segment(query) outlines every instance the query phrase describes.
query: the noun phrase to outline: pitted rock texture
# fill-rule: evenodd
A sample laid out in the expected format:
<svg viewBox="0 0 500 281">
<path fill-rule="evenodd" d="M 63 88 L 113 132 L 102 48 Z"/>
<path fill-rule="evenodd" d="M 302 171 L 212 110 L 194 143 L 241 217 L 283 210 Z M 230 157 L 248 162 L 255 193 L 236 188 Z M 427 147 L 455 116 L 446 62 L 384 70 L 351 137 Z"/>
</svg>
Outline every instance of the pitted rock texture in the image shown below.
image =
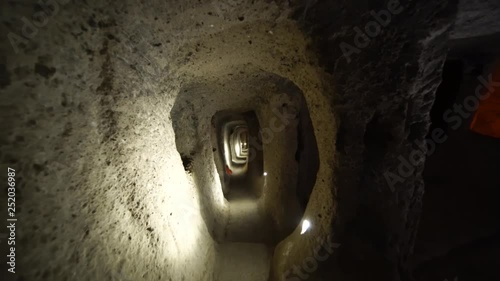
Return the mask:
<svg viewBox="0 0 500 281">
<path fill-rule="evenodd" d="M 291 9 L 283 2 L 211 1 L 52 1 L 52 7 L 39 7 L 36 1 L 3 1 L 1 7 L 0 34 L 5 37 L 0 46 L 0 81 L 2 121 L 1 159 L 18 171 L 18 217 L 23 226 L 18 228 L 17 267 L 19 280 L 217 280 L 219 264 L 229 257 L 221 258 L 219 246 L 212 237 L 215 230 L 209 220 L 224 222 L 224 208 L 219 212 L 202 214 L 195 178 L 184 170 L 183 160 L 177 151 L 170 113 L 180 90 L 187 85 L 204 81 L 224 82 L 233 71 L 243 78 L 253 74 L 244 72 L 250 67 L 285 77 L 300 88 L 309 106 L 319 148 L 325 155 L 318 178 L 326 191 L 332 184 L 332 166 L 335 123 L 329 86 L 325 82 L 329 76 L 319 67 L 316 57 L 308 49 L 309 39 L 289 16 Z M 36 18 L 41 10 L 49 14 L 45 19 Z M 228 100 L 235 97 L 229 92 Z"/>
</svg>

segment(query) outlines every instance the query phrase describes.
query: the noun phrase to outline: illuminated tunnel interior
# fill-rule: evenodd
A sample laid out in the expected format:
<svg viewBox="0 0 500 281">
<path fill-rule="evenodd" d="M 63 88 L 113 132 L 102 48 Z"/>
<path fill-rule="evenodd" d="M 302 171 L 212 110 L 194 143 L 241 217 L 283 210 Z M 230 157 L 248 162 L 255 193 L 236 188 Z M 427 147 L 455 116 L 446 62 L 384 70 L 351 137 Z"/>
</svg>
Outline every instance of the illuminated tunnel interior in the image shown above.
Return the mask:
<svg viewBox="0 0 500 281">
<path fill-rule="evenodd" d="M 239 73 L 221 81 L 191 84 L 181 88 L 171 112 L 171 117 L 178 151 L 188 176 L 192 176 L 198 191 L 202 217 L 214 240 L 220 243 L 223 268 L 247 268 L 235 273 L 231 272 L 226 276 L 223 269 L 217 280 L 233 280 L 246 274 L 259 276 L 265 279 L 269 275 L 272 252 L 277 243 L 292 233 L 299 224 L 314 184 L 319 164 L 317 147 L 307 105 L 300 89 L 290 81 L 276 75 L 260 71 L 251 72 L 251 67 L 245 66 L 247 73 Z M 227 162 L 224 155 L 231 154 L 228 144 L 233 128 L 238 128 L 242 123 L 248 130 L 248 162 L 244 169 Z M 245 265 L 247 260 L 263 260 L 254 266 Z M 241 253 L 239 247 L 249 247 Z"/>
<path fill-rule="evenodd" d="M 425 1 L 403 0 L 149 0 L 104 1 L 100 0 L 6 0 L 0 2 L 0 149 L 3 191 L 0 195 L 3 225 L 0 231 L 1 280 L 12 281 L 140 281 L 359 281 L 389 281 L 499 280 L 498 257 L 500 236 L 498 159 L 500 151 L 500 7 L 496 0 L 447 0 Z"/>
</svg>

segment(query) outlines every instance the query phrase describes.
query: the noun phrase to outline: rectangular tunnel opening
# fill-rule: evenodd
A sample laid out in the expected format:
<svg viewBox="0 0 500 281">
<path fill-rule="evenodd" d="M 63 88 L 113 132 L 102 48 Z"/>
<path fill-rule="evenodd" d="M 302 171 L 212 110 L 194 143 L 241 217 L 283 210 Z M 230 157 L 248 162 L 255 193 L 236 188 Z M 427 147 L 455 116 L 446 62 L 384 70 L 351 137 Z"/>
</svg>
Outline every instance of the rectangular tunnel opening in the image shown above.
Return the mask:
<svg viewBox="0 0 500 281">
<path fill-rule="evenodd" d="M 212 118 L 211 138 L 212 146 L 216 168 L 219 176 L 224 196 L 228 201 L 240 199 L 257 199 L 262 195 L 264 171 L 263 170 L 263 153 L 262 144 L 259 137 L 259 133 L 260 127 L 258 119 L 254 111 L 218 111 Z M 242 147 L 245 155 L 238 162 L 238 147 Z"/>
</svg>

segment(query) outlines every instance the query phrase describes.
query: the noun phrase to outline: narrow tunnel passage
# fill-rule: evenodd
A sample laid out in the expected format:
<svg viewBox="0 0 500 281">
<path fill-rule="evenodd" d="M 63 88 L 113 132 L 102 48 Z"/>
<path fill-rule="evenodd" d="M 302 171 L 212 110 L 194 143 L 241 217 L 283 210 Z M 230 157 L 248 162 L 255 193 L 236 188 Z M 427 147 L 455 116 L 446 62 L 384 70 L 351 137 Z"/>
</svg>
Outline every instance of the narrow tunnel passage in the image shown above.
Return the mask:
<svg viewBox="0 0 500 281">
<path fill-rule="evenodd" d="M 214 159 L 224 195 L 228 201 L 233 201 L 239 199 L 257 199 L 262 195 L 263 189 L 263 179 L 264 175 L 263 164 L 263 150 L 259 135 L 260 127 L 258 119 L 254 111 L 237 113 L 235 112 L 217 112 L 212 118 L 212 129 L 211 138 L 214 154 Z M 232 171 L 230 167 L 229 159 L 225 159 L 227 154 L 229 158 L 233 153 L 229 147 L 236 145 L 230 140 L 224 137 L 231 138 L 233 131 L 228 131 L 234 128 L 226 126 L 233 122 L 242 122 L 248 130 L 248 135 L 245 140 L 248 151 L 242 167 L 237 170 Z"/>
<path fill-rule="evenodd" d="M 192 162 L 185 174 L 192 177 L 200 194 L 201 214 L 212 236 L 218 243 L 219 252 L 217 280 L 233 280 L 237 277 L 246 280 L 261 280 L 269 278 L 274 247 L 282 239 L 290 234 L 298 225 L 304 213 L 308 198 L 315 181 L 318 164 L 317 147 L 306 103 L 302 93 L 294 84 L 281 77 L 259 71 L 249 76 L 234 77 L 226 81 L 217 83 L 186 85 L 177 98 L 171 113 L 177 148 L 182 159 L 188 157 Z M 231 144 L 229 140 L 239 128 L 248 129 L 248 162 L 239 166 L 232 166 Z M 243 99 L 225 99 L 228 91 Z M 309 182 L 309 190 L 303 188 L 301 181 Z M 257 260 L 262 262 L 250 263 Z"/>
</svg>

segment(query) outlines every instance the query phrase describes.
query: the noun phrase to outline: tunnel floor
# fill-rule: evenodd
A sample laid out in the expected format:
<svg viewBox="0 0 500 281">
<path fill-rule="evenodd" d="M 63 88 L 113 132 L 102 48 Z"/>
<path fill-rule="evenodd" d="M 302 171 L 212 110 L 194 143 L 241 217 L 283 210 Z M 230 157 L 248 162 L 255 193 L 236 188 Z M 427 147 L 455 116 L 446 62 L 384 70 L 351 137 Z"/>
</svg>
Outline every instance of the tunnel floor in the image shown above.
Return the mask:
<svg viewBox="0 0 500 281">
<path fill-rule="evenodd" d="M 272 255 L 272 249 L 263 244 L 251 243 L 238 243 L 225 243 L 220 246 L 220 259 L 217 271 L 218 272 L 216 280 L 223 281 L 233 281 L 237 280 L 246 281 L 261 281 L 268 280 L 270 272 L 270 267 Z"/>
</svg>

